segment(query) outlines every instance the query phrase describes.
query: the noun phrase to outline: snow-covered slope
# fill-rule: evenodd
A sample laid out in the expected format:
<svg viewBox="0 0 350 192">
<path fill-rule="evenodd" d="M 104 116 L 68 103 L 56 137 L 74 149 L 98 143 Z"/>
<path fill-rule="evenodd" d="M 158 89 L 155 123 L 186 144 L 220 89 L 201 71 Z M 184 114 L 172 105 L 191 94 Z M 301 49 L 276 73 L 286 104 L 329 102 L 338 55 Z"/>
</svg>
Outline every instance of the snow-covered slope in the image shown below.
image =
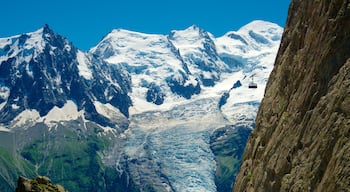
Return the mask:
<svg viewBox="0 0 350 192">
<path fill-rule="evenodd" d="M 45 125 L 51 131 L 58 127 L 73 126 L 79 134 L 82 129 L 90 131 L 89 127 L 100 136 L 107 132 L 111 132 L 113 136 L 106 142 L 113 146 L 100 153 L 103 162 L 118 171 L 119 176 L 124 175 L 142 191 L 217 191 L 217 168 L 222 166 L 210 143 L 224 144 L 227 138 L 233 138 L 229 134 L 235 132 L 228 129 L 252 129 L 259 104 L 263 96 L 266 82 L 272 68 L 282 32 L 282 28 L 275 24 L 262 21 L 253 21 L 237 31 L 233 31 L 217 38 L 195 25 L 183 30 L 172 30 L 169 35 L 147 34 L 120 29 L 114 30 L 88 52 L 83 52 L 74 47 L 69 41 L 51 31 L 47 26 L 35 32 L 7 38 L 0 38 L 0 131 L 18 131 L 32 127 Z M 258 85 L 256 89 L 247 88 L 252 80 Z M 226 164 L 235 157 L 224 156 Z"/>
<path fill-rule="evenodd" d="M 124 30 L 114 30 L 109 34 L 95 47 L 90 52 L 94 55 L 101 55 L 104 60 L 108 63 L 116 65 L 124 69 L 131 75 L 132 81 L 131 86 L 132 90 L 130 95 L 132 99 L 134 110 L 141 112 L 156 105 L 160 105 L 168 103 L 172 101 L 180 99 L 179 96 L 190 99 L 193 94 L 199 93 L 200 89 L 198 80 L 189 72 L 186 65 L 182 60 L 175 48 L 168 40 L 165 35 L 153 35 L 145 34 Z"/>
<path fill-rule="evenodd" d="M 197 26 L 192 26 L 184 30 L 174 30 L 168 35 L 146 34 L 119 29 L 111 32 L 95 47 L 90 50 L 91 54 L 100 56 L 106 62 L 123 68 L 131 75 L 132 89 L 130 96 L 133 102 L 130 112 L 136 114 L 151 110 L 167 110 L 174 106 L 191 101 L 204 95 L 221 95 L 224 91 L 228 91 L 238 79 L 243 85 L 241 89 L 233 91 L 240 95 L 234 102 L 239 102 L 240 99 L 257 100 L 261 99 L 268 76 L 272 68 L 272 64 L 279 45 L 282 28 L 275 24 L 263 21 L 254 21 L 235 32 L 229 32 L 224 36 L 217 38 Z M 247 88 L 249 83 L 252 75 L 259 88 L 253 91 Z"/>
</svg>

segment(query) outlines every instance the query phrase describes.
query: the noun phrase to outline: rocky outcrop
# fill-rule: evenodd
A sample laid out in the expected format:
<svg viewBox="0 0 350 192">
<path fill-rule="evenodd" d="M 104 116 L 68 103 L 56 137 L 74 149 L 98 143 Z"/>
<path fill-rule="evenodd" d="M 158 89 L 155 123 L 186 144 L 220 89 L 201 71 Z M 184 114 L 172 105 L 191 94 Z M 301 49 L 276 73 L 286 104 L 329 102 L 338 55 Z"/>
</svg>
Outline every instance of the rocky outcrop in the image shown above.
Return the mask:
<svg viewBox="0 0 350 192">
<path fill-rule="evenodd" d="M 273 72 L 271 74 L 266 90 L 256 121 L 256 128 L 251 135 L 246 147 L 241 167 L 233 191 L 350 191 L 350 21 L 350 0 L 293 0 L 290 6 L 288 18 Z"/>
<path fill-rule="evenodd" d="M 48 177 L 42 176 L 40 176 L 34 179 L 28 179 L 24 177 L 20 177 L 18 178 L 16 192 L 66 192 L 66 190 L 60 185 L 56 185 L 52 184 L 50 179 Z"/>
</svg>

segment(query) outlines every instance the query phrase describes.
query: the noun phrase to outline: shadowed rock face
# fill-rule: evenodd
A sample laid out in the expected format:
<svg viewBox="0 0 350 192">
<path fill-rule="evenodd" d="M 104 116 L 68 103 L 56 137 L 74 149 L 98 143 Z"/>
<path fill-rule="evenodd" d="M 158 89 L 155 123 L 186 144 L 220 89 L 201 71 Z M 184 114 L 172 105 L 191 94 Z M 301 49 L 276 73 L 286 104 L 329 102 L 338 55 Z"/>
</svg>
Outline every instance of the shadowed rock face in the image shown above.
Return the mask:
<svg viewBox="0 0 350 192">
<path fill-rule="evenodd" d="M 243 161 L 233 191 L 350 191 L 350 0 L 293 0 L 290 6 L 288 18 L 273 72 L 271 74 L 266 90 L 256 121 L 256 128 L 251 135 L 246 148 Z"/>
</svg>

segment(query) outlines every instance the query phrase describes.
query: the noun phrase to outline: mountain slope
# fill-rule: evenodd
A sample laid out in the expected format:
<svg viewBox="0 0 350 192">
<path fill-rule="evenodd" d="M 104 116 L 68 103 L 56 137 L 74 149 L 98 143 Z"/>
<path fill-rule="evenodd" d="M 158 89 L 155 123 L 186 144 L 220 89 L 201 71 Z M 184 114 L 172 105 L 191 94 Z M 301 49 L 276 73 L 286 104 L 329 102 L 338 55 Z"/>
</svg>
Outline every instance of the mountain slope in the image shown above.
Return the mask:
<svg viewBox="0 0 350 192">
<path fill-rule="evenodd" d="M 257 125 L 248 142 L 244 155 L 244 159 L 236 181 L 234 191 L 348 191 L 350 187 L 349 125 L 349 97 L 350 37 L 349 33 L 350 5 L 349 1 L 342 0 L 320 1 L 309 1 L 293 0 L 290 6 L 287 24 L 285 29 L 273 72 L 271 74 L 266 90 L 256 121 Z"/>
</svg>

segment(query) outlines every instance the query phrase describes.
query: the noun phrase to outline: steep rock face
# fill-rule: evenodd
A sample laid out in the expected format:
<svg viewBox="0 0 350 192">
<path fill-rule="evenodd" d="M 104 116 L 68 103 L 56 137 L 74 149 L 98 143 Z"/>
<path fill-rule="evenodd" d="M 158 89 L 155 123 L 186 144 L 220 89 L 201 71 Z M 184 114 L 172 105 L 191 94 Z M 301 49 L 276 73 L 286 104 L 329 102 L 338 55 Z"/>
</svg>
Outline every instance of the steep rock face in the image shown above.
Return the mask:
<svg viewBox="0 0 350 192">
<path fill-rule="evenodd" d="M 290 6 L 288 19 L 274 68 L 267 85 L 265 96 L 260 107 L 256 121 L 257 127 L 253 132 L 247 144 L 242 164 L 235 184 L 234 191 L 347 191 L 350 187 L 350 75 L 350 2 L 346 0 L 313 0 L 307 1 L 293 0 Z"/>
</svg>

